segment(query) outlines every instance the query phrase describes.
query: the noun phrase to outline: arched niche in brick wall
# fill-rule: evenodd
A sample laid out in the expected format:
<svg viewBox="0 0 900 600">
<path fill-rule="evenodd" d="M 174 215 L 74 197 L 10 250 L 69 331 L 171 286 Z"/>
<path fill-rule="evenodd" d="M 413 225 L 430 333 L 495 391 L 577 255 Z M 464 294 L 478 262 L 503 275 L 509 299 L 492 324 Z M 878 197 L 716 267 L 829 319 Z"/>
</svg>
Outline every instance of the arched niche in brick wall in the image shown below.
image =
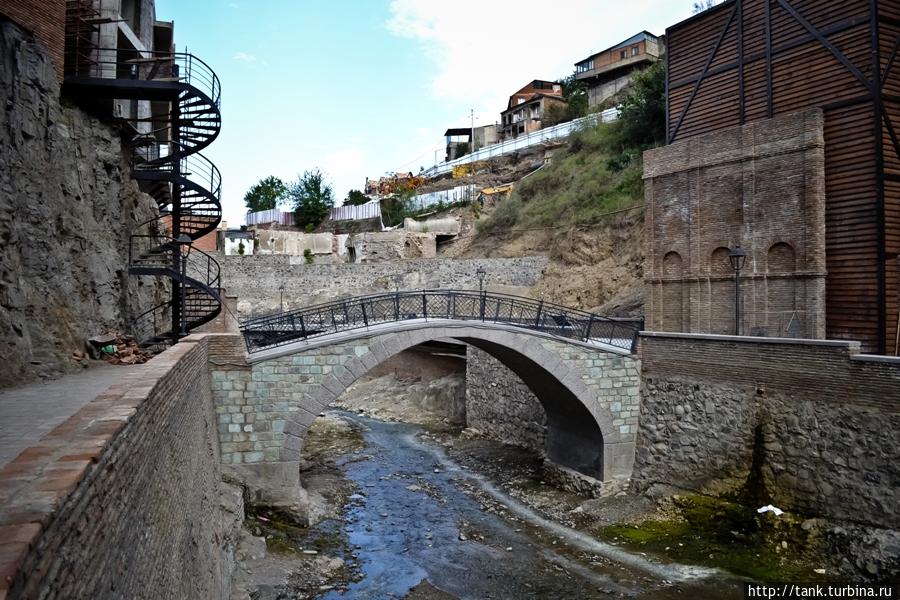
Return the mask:
<svg viewBox="0 0 900 600">
<path fill-rule="evenodd" d="M 670 251 L 665 254 L 663 258 L 662 271 L 662 275 L 667 278 L 672 277 L 676 277 L 680 278 L 683 274 L 683 261 L 681 255 L 675 251 Z"/>
<path fill-rule="evenodd" d="M 681 255 L 675 251 L 670 251 L 663 256 L 662 273 L 663 278 L 672 280 L 662 282 L 662 317 L 661 330 L 679 332 L 684 330 L 683 314 L 684 310 L 683 282 L 681 280 L 683 276 L 683 261 Z"/>
<path fill-rule="evenodd" d="M 708 331 L 715 334 L 732 334 L 734 330 L 734 297 L 735 289 L 732 277 L 734 273 L 729 258 L 730 249 L 725 246 L 719 246 L 713 250 L 709 257 L 708 272 L 712 279 L 707 284 L 708 300 Z M 746 309 L 743 313 L 746 317 Z"/>
<path fill-rule="evenodd" d="M 792 245 L 785 242 L 777 242 L 770 247 L 767 253 L 766 265 L 767 273 L 767 296 L 766 335 L 782 337 L 803 337 L 805 330 L 804 318 L 806 313 L 798 303 L 797 284 L 794 277 L 784 276 L 796 271 L 796 254 Z"/>
<path fill-rule="evenodd" d="M 789 273 L 796 271 L 796 254 L 793 247 L 789 243 L 783 242 L 777 242 L 770 247 L 767 254 L 767 272 L 772 273 Z"/>
<path fill-rule="evenodd" d="M 711 253 L 709 265 L 709 270 L 710 274 L 731 274 L 732 270 L 729 257 L 730 249 L 727 247 L 722 246 L 718 247 Z"/>
</svg>

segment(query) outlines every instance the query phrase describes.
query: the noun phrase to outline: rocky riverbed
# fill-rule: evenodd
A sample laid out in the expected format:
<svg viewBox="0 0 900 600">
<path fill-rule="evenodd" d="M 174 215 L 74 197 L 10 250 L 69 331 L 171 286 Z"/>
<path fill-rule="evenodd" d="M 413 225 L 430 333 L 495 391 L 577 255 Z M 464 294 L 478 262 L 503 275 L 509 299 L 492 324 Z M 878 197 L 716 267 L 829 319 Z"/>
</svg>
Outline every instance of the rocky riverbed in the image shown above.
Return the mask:
<svg viewBox="0 0 900 600">
<path fill-rule="evenodd" d="M 238 550 L 239 568 L 234 597 L 260 599 L 301 598 L 542 598 L 559 597 L 598 598 L 713 598 L 742 597 L 738 579 L 712 567 L 681 564 L 632 547 L 625 535 L 604 535 L 595 525 L 621 523 L 653 509 L 649 500 L 638 501 L 622 491 L 607 498 L 589 499 L 557 490 L 541 480 L 540 459 L 525 451 L 452 431 L 427 431 L 416 425 L 382 421 L 346 412 L 332 412 L 316 421 L 304 450 L 306 458 L 301 475 L 312 504 L 310 528 L 294 528 L 279 521 L 278 516 L 263 511 L 248 516 L 246 534 Z M 585 532 L 591 522 L 600 535 Z"/>
</svg>

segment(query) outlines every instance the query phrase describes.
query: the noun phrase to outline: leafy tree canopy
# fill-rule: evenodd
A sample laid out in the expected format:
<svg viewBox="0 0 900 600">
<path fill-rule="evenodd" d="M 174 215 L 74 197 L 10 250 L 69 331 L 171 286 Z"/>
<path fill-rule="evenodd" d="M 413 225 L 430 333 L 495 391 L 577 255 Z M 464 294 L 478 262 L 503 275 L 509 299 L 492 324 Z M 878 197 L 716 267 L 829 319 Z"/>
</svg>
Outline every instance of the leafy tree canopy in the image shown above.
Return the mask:
<svg viewBox="0 0 900 600">
<path fill-rule="evenodd" d="M 367 203 L 369 200 L 369 198 L 359 190 L 354 189 L 349 191 L 347 196 L 344 200 L 342 205 L 361 205 Z"/>
<path fill-rule="evenodd" d="M 244 197 L 244 201 L 248 211 L 253 212 L 275 209 L 279 203 L 284 199 L 287 189 L 283 181 L 277 177 L 273 176 L 269 176 L 261 180 L 256 184 L 251 187 Z"/>
<path fill-rule="evenodd" d="M 567 109 L 567 119 L 573 119 L 578 118 L 586 115 L 588 111 L 588 93 L 586 83 L 577 79 L 574 73 L 560 80 L 564 99 L 568 102 Z"/>
<path fill-rule="evenodd" d="M 318 168 L 311 170 L 307 170 L 288 186 L 287 195 L 293 205 L 295 216 L 295 224 L 302 227 L 315 227 L 325 220 L 334 204 L 334 200 L 332 187 L 326 182 L 325 177 Z"/>
<path fill-rule="evenodd" d="M 665 65 L 663 60 L 636 74 L 620 105 L 621 112 L 619 121 L 621 129 L 622 141 L 625 147 L 636 148 L 661 144 L 665 139 Z"/>
</svg>

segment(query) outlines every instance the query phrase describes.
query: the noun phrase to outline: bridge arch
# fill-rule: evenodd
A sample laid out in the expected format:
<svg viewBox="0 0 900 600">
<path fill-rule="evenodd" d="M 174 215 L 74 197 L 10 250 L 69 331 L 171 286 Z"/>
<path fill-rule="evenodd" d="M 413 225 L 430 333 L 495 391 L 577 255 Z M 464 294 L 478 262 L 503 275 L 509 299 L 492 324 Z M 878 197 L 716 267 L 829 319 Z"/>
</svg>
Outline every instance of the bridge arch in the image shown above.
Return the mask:
<svg viewBox="0 0 900 600">
<path fill-rule="evenodd" d="M 299 487 L 297 469 L 306 432 L 315 418 L 361 376 L 403 350 L 432 340 L 453 339 L 485 350 L 518 375 L 535 394 L 547 413 L 546 454 L 551 461 L 605 481 L 630 477 L 633 462 L 639 399 L 639 362 L 626 351 L 501 324 L 430 319 L 395 323 L 388 328 L 354 330 L 305 341 L 298 341 L 251 354 L 238 373 L 213 374 L 214 399 L 220 418 L 219 431 L 222 462 L 242 480 L 255 479 L 258 485 L 269 485 L 271 477 L 281 477 L 283 488 Z"/>
</svg>

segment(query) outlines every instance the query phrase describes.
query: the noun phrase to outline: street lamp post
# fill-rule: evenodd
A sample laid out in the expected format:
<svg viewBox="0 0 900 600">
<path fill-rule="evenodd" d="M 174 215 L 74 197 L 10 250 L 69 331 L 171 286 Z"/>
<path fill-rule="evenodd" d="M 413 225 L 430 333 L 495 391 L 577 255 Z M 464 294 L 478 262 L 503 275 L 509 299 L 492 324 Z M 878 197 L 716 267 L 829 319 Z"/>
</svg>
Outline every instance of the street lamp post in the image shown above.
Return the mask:
<svg viewBox="0 0 900 600">
<path fill-rule="evenodd" d="M 746 252 L 738 245 L 730 251 L 728 256 L 730 264 L 735 274 L 735 329 L 734 333 L 738 336 L 742 335 L 741 318 L 741 305 L 740 282 L 740 272 L 744 265 L 746 260 Z"/>
<path fill-rule="evenodd" d="M 485 308 L 486 298 L 484 292 L 484 280 L 486 275 L 486 271 L 483 266 L 479 266 L 476 271 L 476 275 L 479 281 L 480 304 L 479 311 L 479 315 L 482 321 L 484 321 L 485 315 Z"/>
<path fill-rule="evenodd" d="M 187 261 L 192 248 L 192 239 L 187 235 L 182 232 L 175 241 L 176 248 L 180 255 L 181 261 L 180 304 L 180 337 L 184 337 L 188 334 L 187 329 L 186 302 L 186 295 Z"/>
<path fill-rule="evenodd" d="M 285 286 L 283 282 L 282 282 L 279 288 L 280 294 L 280 312 L 283 313 L 284 311 L 284 296 Z"/>
</svg>

